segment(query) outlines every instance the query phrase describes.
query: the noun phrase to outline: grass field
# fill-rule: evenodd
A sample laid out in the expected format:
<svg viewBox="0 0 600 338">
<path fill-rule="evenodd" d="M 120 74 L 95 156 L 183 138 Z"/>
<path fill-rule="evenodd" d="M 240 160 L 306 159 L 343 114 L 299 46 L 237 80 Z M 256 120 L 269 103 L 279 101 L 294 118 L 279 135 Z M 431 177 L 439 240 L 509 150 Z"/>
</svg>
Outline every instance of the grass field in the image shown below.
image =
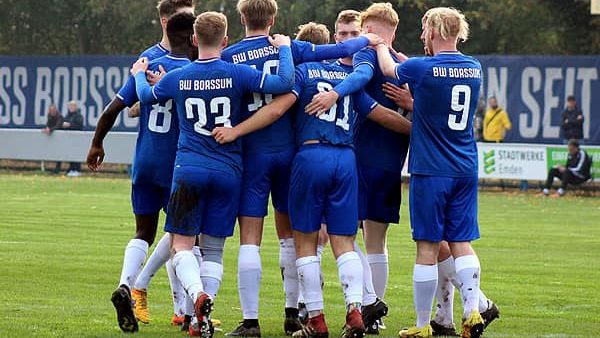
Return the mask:
<svg viewBox="0 0 600 338">
<path fill-rule="evenodd" d="M 0 337 L 50 336 L 55 337 L 121 337 L 109 298 L 118 281 L 123 251 L 134 230 L 129 197 L 130 185 L 127 179 L 89 178 L 68 179 L 61 177 L 9 174 L 0 174 L 0 316 Z M 480 196 L 480 219 L 482 239 L 475 244 L 482 264 L 482 286 L 487 295 L 499 305 L 503 316 L 489 328 L 486 337 L 600 337 L 600 198 L 568 197 L 560 200 L 542 199 L 525 194 L 483 192 Z M 389 243 L 391 274 L 386 298 L 391 310 L 383 336 L 395 337 L 398 329 L 414 322 L 411 279 L 415 245 L 410 240 L 406 202 L 402 208 L 402 223 L 391 229 Z M 269 217 L 262 253 L 264 271 L 260 306 L 263 337 L 280 336 L 282 331 L 283 294 L 278 267 L 278 247 L 272 221 Z M 223 331 L 234 329 L 241 317 L 236 285 L 237 236 L 226 245 L 224 279 L 213 317 L 223 320 Z M 151 324 L 140 326 L 140 335 L 152 337 L 182 337 L 181 333 L 169 325 L 172 309 L 165 269 L 157 274 L 150 289 Z M 336 336 L 343 324 L 343 299 L 333 258 L 328 250 L 324 258 L 326 315 L 332 336 Z"/>
</svg>

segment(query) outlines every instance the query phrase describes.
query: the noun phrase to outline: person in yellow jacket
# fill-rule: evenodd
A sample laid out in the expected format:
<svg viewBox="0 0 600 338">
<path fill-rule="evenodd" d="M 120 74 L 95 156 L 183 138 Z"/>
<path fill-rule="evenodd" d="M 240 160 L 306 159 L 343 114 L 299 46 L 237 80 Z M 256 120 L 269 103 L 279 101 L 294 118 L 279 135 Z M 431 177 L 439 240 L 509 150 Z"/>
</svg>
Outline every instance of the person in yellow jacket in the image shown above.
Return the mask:
<svg viewBox="0 0 600 338">
<path fill-rule="evenodd" d="M 483 124 L 483 138 L 485 142 L 494 142 L 498 143 L 503 142 L 506 132 L 512 128 L 512 124 L 506 111 L 498 106 L 497 99 L 494 97 L 489 97 L 489 108 L 485 114 Z"/>
</svg>

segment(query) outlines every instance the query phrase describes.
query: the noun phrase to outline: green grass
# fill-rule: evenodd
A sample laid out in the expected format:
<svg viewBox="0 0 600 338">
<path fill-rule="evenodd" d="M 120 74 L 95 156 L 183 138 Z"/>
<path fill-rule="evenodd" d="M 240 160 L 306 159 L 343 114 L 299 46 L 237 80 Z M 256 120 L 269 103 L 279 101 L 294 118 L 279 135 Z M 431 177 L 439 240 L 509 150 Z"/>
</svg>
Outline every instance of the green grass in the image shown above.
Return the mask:
<svg viewBox="0 0 600 338">
<path fill-rule="evenodd" d="M 111 337 L 121 336 L 109 298 L 119 279 L 123 250 L 134 229 L 129 197 L 129 180 L 85 177 L 76 179 L 0 173 L 0 336 Z M 600 263 L 600 199 L 571 197 L 556 200 L 535 198 L 530 194 L 517 194 L 482 192 L 480 196 L 480 219 L 482 239 L 475 244 L 483 267 L 482 284 L 485 293 L 499 305 L 503 317 L 489 328 L 486 337 L 592 337 L 600 335 Z M 386 298 L 391 308 L 385 336 L 395 337 L 398 328 L 414 323 L 411 274 L 414 249 L 408 225 L 407 207 L 403 204 L 401 225 L 392 227 L 389 241 L 391 272 Z M 283 294 L 278 267 L 278 248 L 272 218 L 268 218 L 262 254 L 264 269 L 260 308 L 263 337 L 272 337 L 281 335 Z M 224 280 L 213 317 L 223 320 L 224 331 L 233 330 L 241 316 L 236 285 L 237 236 L 227 241 Z M 169 325 L 172 309 L 165 269 L 156 275 L 150 290 L 152 324 L 140 326 L 141 335 L 153 337 L 182 337 L 181 333 Z M 343 299 L 333 259 L 328 251 L 324 258 L 326 314 L 332 336 L 336 336 L 343 323 Z"/>
</svg>

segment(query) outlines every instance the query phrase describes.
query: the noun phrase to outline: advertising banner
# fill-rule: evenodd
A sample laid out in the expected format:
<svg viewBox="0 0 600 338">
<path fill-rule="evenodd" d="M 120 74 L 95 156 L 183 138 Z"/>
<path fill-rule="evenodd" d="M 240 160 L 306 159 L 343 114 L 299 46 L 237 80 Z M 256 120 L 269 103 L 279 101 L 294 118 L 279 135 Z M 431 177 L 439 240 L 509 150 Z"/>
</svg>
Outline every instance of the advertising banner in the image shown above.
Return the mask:
<svg viewBox="0 0 600 338">
<path fill-rule="evenodd" d="M 547 173 L 547 156 L 546 147 L 535 145 L 518 145 L 512 144 L 478 143 L 479 159 L 479 178 L 486 178 L 512 179 L 535 180 L 545 179 Z"/>
</svg>

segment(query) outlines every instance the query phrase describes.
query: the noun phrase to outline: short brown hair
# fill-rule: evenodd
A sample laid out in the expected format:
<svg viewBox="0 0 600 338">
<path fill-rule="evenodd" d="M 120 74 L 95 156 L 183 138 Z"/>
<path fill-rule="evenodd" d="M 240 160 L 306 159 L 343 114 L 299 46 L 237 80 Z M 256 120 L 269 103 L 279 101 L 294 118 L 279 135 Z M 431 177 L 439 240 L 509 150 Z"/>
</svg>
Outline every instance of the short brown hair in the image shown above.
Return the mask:
<svg viewBox="0 0 600 338">
<path fill-rule="evenodd" d="M 344 10 L 339 13 L 335 23 L 336 29 L 338 24 L 349 24 L 355 22 L 360 22 L 360 17 L 361 13 L 355 10 Z"/>
<path fill-rule="evenodd" d="M 393 8 L 392 4 L 388 2 L 386 3 L 381 2 L 379 3 L 374 3 L 361 13 L 360 17 L 361 27 L 367 21 L 372 19 L 389 25 L 396 28 L 399 23 L 399 17 L 397 13 Z"/>
<path fill-rule="evenodd" d="M 168 18 L 176 13 L 181 8 L 190 7 L 194 7 L 192 0 L 159 0 L 157 4 L 157 9 L 161 18 Z"/>
<path fill-rule="evenodd" d="M 330 32 L 327 27 L 323 24 L 313 22 L 309 22 L 309 23 L 298 26 L 298 31 L 296 35 L 296 40 L 306 41 L 310 42 L 316 45 L 328 44 L 330 39 Z"/>
<path fill-rule="evenodd" d="M 228 25 L 226 16 L 224 14 L 217 12 L 205 12 L 197 16 L 194 25 L 194 31 L 200 46 L 218 47 L 227 33 L 227 29 Z"/>
<path fill-rule="evenodd" d="M 251 30 L 264 29 L 268 27 L 270 21 L 277 15 L 278 7 L 276 0 L 239 0 L 237 4 L 237 10 L 244 18 L 246 26 Z"/>
</svg>

